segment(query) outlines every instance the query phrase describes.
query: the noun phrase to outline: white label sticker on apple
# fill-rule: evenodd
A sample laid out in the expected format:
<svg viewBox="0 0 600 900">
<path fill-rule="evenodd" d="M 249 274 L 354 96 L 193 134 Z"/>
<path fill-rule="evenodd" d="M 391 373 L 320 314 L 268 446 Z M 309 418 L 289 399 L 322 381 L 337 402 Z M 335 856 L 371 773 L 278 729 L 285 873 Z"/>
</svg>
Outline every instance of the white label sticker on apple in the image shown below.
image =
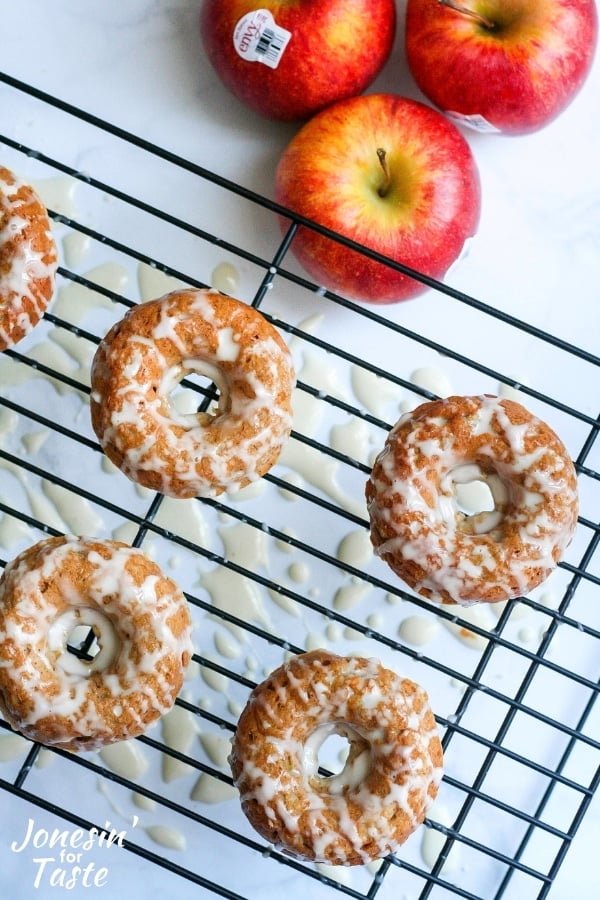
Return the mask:
<svg viewBox="0 0 600 900">
<path fill-rule="evenodd" d="M 236 52 L 245 60 L 261 62 L 273 69 L 277 67 L 291 37 L 291 33 L 277 25 L 269 10 L 259 9 L 244 15 L 238 22 L 234 30 L 233 41 Z"/>
<path fill-rule="evenodd" d="M 468 115 L 451 111 L 445 111 L 445 115 L 459 124 L 466 126 L 481 133 L 500 133 L 500 129 L 493 125 L 481 115 L 477 114 Z"/>
</svg>

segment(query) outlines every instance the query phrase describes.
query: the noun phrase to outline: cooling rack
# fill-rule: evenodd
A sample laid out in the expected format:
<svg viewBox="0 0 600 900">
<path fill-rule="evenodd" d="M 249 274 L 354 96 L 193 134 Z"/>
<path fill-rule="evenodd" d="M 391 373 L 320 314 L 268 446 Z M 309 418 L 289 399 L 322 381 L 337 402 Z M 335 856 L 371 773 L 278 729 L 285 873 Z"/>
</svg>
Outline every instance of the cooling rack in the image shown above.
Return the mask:
<svg viewBox="0 0 600 900">
<path fill-rule="evenodd" d="M 428 281 L 428 298 L 393 310 L 357 305 L 310 282 L 295 264 L 291 249 L 297 228 L 313 226 L 289 216 L 266 198 L 133 133 L 18 80 L 1 75 L 1 162 L 36 183 L 48 206 L 61 252 L 57 296 L 35 332 L 0 359 L 0 551 L 2 564 L 43 535 L 77 532 L 125 539 L 157 559 L 185 591 L 194 613 L 195 660 L 173 713 L 144 736 L 115 751 L 74 756 L 16 739 L 1 721 L 0 785 L 9 823 L 21 815 L 34 831 L 27 849 L 21 825 L 3 848 L 4 877 L 21 886 L 22 896 L 56 896 L 77 854 L 68 842 L 77 829 L 104 836 L 82 854 L 90 885 L 133 873 L 129 896 L 152 896 L 153 886 L 185 897 L 270 898 L 287 894 L 315 898 L 539 898 L 547 896 L 598 785 L 599 531 L 598 358 L 584 345 L 451 286 Z M 376 657 L 422 684 L 430 694 L 447 760 L 439 797 L 425 824 L 396 854 L 377 865 L 349 871 L 295 862 L 264 844 L 242 816 L 226 763 L 229 738 L 250 689 L 288 654 L 319 646 Z M 370 464 L 398 412 L 449 391 L 514 395 L 556 429 L 572 454 L 579 477 L 582 504 L 577 533 L 561 565 L 548 582 L 529 596 L 491 609 L 438 608 L 407 592 L 370 553 L 363 495 Z M 182 284 L 228 286 L 278 326 L 293 351 L 298 373 L 293 436 L 279 464 L 254 488 L 216 500 L 174 502 L 133 486 L 103 459 L 88 417 L 89 364 L 99 339 L 130 305 Z M 192 408 L 211 402 L 212 386 L 190 377 L 175 400 Z M 330 745 L 321 764 L 338 769 L 344 748 Z M 521 384 L 515 360 L 528 359 L 529 383 Z M 92 143 L 98 149 L 82 163 L 76 148 Z M 48 843 L 53 828 L 64 837 L 53 848 Z"/>
</svg>

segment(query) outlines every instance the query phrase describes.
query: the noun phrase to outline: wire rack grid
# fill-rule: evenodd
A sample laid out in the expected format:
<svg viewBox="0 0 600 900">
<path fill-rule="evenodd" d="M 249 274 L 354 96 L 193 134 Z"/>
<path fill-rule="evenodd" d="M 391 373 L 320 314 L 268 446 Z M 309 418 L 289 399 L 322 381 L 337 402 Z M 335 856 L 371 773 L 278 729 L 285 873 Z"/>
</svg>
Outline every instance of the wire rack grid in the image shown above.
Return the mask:
<svg viewBox="0 0 600 900">
<path fill-rule="evenodd" d="M 530 898 L 546 896 L 592 800 L 599 779 L 597 686 L 599 581 L 597 359 L 589 350 L 454 288 L 432 281 L 426 318 L 414 303 L 399 313 L 351 303 L 308 281 L 289 253 L 298 227 L 314 227 L 287 214 L 269 200 L 42 91 L 4 75 L 0 78 L 4 115 L 1 162 L 38 184 L 47 202 L 62 253 L 57 298 L 33 335 L 3 355 L 0 371 L 1 564 L 35 540 L 67 531 L 124 538 L 158 560 L 185 590 L 196 620 L 194 664 L 171 717 L 127 747 L 127 754 L 67 754 L 23 741 L 4 753 L 0 781 L 9 808 L 45 814 L 62 829 L 105 827 L 113 820 L 123 839 L 118 858 L 137 859 L 148 881 L 166 876 L 179 896 L 221 896 L 235 899 L 308 894 L 313 898 Z M 363 484 L 397 411 L 442 393 L 443 375 L 457 393 L 512 392 L 553 426 L 571 451 L 580 480 L 581 512 L 576 537 L 549 583 L 525 598 L 491 609 L 438 608 L 406 591 L 369 552 Z M 228 740 L 250 689 L 288 654 L 319 646 L 376 657 L 422 684 L 429 693 L 443 740 L 446 769 L 438 800 L 424 826 L 392 858 L 351 872 L 297 862 L 263 844 L 243 818 L 226 763 Z M 133 304 L 179 284 L 209 285 L 216 260 L 241 279 L 235 291 L 281 329 L 294 353 L 298 374 L 293 435 L 279 464 L 255 487 L 219 500 L 174 502 L 131 485 L 104 460 L 88 420 L 89 363 L 102 334 Z M 507 368 L 506 346 L 535 360 L 536 378 L 524 387 Z M 192 377 L 183 384 L 180 399 L 196 408 L 213 400 L 212 386 Z M 103 150 L 83 165 L 58 137 L 68 132 L 78 147 L 91 135 Z M 39 123 L 34 144 L 23 141 L 17 125 L 24 117 Z M 322 764 L 339 768 L 342 748 L 332 747 Z M 491 331 L 496 339 L 481 346 L 472 335 Z M 214 230 L 211 210 L 218 206 L 222 224 Z M 24 863 L 8 852 L 7 863 Z"/>
</svg>

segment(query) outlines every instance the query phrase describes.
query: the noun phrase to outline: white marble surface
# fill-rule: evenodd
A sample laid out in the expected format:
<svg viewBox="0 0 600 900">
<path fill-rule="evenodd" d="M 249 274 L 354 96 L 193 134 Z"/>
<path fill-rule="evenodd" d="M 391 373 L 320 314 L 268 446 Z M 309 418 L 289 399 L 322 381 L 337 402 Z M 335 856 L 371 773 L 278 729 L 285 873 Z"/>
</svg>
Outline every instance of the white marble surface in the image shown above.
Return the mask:
<svg viewBox="0 0 600 900">
<path fill-rule="evenodd" d="M 1 0 L 3 71 L 266 196 L 271 196 L 273 170 L 280 153 L 297 126 L 267 123 L 245 109 L 219 85 L 201 51 L 197 30 L 198 2 L 187 0 L 106 0 L 94 3 L 77 0 Z M 572 106 L 549 128 L 525 138 L 501 138 L 468 134 L 481 172 L 483 192 L 482 224 L 468 256 L 452 273 L 453 286 L 592 352 L 598 352 L 600 263 L 600 63 L 597 58 L 590 78 Z M 35 147 L 42 142 L 50 154 L 102 179 L 122 179 L 126 186 L 139 176 L 104 147 L 63 132 L 51 119 L 36 121 L 27 100 L 20 109 L 0 88 L 0 131 Z M 549 895 L 552 900 L 593 900 L 600 892 L 595 860 L 600 816 L 596 800 Z M 116 855 L 111 865 L 111 894 L 138 900 L 161 896 L 170 889 L 180 898 L 204 896 L 204 892 L 158 869 L 148 867 L 126 854 Z M 62 895 L 60 888 L 22 893 L 23 880 L 31 876 L 17 854 L 7 852 L 6 842 L 21 834 L 31 811 L 19 806 L 8 817 L 0 815 L 0 884 L 3 896 L 17 896 L 47 898 Z M 562 372 L 552 371 L 552 359 L 535 360 L 527 343 L 518 341 L 501 352 L 505 373 L 532 386 L 570 396 Z M 417 96 L 418 92 L 402 68 L 400 38 L 393 57 L 374 88 Z M 417 301 L 385 311 L 392 318 L 418 331 L 426 308 Z M 475 347 L 480 338 L 494 357 L 494 336 L 452 335 L 452 315 L 443 323 L 456 347 Z M 595 416 L 599 379 L 582 387 L 581 409 Z M 230 211 L 202 209 L 202 218 L 213 223 L 215 233 L 228 226 Z M 155 185 L 157 196 L 168 196 L 169 185 Z M 520 895 L 509 888 L 506 898 L 522 900 Z M 92 889 L 71 896 L 96 896 Z"/>
</svg>

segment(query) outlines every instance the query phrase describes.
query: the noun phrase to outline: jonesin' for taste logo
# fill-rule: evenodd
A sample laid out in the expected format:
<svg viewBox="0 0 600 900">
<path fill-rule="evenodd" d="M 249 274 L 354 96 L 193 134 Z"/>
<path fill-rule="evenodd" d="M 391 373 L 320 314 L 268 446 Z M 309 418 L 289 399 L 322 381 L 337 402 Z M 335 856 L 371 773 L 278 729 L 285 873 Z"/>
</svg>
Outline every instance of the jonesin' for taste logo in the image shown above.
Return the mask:
<svg viewBox="0 0 600 900">
<path fill-rule="evenodd" d="M 109 870 L 108 865 L 98 865 L 96 861 L 85 858 L 89 852 L 98 848 L 107 850 L 114 846 L 122 847 L 126 836 L 126 830 L 118 832 L 107 821 L 103 829 L 93 827 L 87 830 L 79 828 L 62 830 L 56 828 L 51 831 L 37 827 L 34 819 L 29 817 L 24 835 L 11 843 L 10 848 L 13 853 L 20 854 L 28 851 L 26 855 L 33 862 L 33 886 L 37 889 L 44 886 L 63 888 L 70 891 L 76 888 L 104 887 L 108 884 Z M 137 826 L 138 818 L 134 816 L 132 827 Z"/>
</svg>

